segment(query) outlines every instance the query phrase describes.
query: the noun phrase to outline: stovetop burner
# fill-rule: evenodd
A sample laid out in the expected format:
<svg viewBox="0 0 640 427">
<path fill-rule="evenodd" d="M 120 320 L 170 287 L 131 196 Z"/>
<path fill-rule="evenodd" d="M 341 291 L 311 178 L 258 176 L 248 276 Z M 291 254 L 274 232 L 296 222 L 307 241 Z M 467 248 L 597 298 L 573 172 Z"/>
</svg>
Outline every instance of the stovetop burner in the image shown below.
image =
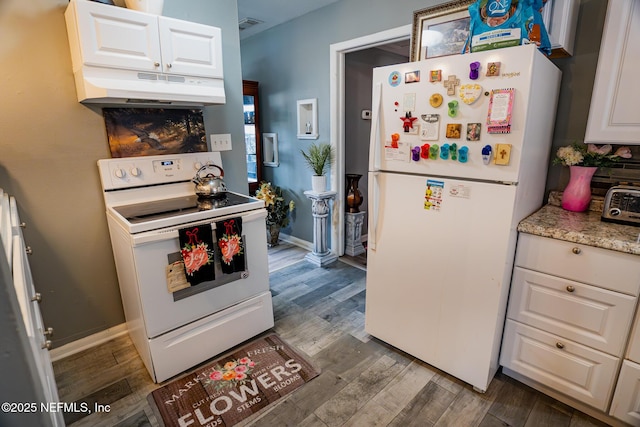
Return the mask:
<svg viewBox="0 0 640 427">
<path fill-rule="evenodd" d="M 114 210 L 121 215 L 132 224 L 168 218 L 191 213 L 206 211 L 214 211 L 220 208 L 254 202 L 254 199 L 239 194 L 228 192 L 225 197 L 217 198 L 201 198 L 195 195 L 181 197 L 147 202 L 121 206 L 115 206 Z"/>
</svg>

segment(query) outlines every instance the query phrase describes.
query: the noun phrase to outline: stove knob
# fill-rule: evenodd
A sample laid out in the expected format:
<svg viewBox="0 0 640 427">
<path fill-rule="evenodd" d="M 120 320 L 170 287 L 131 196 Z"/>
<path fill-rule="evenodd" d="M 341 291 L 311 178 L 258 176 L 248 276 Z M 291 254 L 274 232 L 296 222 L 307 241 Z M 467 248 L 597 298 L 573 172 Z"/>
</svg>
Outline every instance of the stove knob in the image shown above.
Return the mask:
<svg viewBox="0 0 640 427">
<path fill-rule="evenodd" d="M 201 162 L 196 162 L 194 165 L 194 169 L 197 170 L 198 170 L 203 166 Z"/>
<path fill-rule="evenodd" d="M 621 214 L 621 210 L 618 208 L 611 208 L 609 211 L 609 215 L 613 217 L 618 216 Z"/>
<path fill-rule="evenodd" d="M 119 168 L 115 170 L 114 173 L 117 178 L 124 178 L 126 176 L 126 172 L 123 169 Z"/>
<path fill-rule="evenodd" d="M 141 170 L 137 167 L 133 167 L 130 171 L 131 175 L 135 177 L 137 177 L 141 175 Z"/>
</svg>

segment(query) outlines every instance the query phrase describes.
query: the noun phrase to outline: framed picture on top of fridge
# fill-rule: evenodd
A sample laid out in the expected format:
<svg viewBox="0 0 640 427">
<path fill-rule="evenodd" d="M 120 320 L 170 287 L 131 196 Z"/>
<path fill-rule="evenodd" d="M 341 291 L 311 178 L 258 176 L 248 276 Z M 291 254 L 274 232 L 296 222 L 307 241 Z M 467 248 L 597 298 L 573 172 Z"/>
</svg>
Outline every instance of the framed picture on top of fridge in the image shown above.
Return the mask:
<svg viewBox="0 0 640 427">
<path fill-rule="evenodd" d="M 411 41 L 411 61 L 416 61 L 443 56 L 461 54 L 469 34 L 470 15 L 469 17 L 468 7 L 475 0 L 456 0 L 436 6 L 414 11 L 413 16 L 413 25 Z"/>
</svg>

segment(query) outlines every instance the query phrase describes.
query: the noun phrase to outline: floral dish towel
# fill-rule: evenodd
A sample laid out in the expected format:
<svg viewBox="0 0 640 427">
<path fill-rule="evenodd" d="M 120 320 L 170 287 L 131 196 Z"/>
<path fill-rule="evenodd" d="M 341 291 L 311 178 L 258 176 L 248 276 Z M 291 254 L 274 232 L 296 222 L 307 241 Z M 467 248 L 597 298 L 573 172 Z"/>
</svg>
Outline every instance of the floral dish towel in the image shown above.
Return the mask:
<svg viewBox="0 0 640 427">
<path fill-rule="evenodd" d="M 230 273 L 245 271 L 244 244 L 242 240 L 242 217 L 236 217 L 225 220 L 216 222 L 216 235 L 219 248 L 221 252 L 221 266 L 223 274 L 232 274 Z"/>
<path fill-rule="evenodd" d="M 179 230 L 179 238 L 181 249 L 181 255 L 185 265 L 185 270 L 187 281 L 193 286 L 202 282 L 214 280 L 215 276 L 212 228 L 210 224 L 203 224 L 196 226 Z"/>
</svg>

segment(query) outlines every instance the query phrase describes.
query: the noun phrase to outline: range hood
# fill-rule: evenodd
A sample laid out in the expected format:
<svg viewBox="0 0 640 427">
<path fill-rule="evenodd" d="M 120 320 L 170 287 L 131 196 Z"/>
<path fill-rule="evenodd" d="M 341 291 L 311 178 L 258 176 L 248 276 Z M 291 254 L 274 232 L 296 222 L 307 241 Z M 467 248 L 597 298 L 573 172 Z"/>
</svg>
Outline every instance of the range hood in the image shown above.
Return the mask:
<svg viewBox="0 0 640 427">
<path fill-rule="evenodd" d="M 98 67 L 88 67 L 84 66 L 74 73 L 78 101 L 87 104 L 106 104 L 148 106 L 160 105 L 183 106 L 200 106 L 225 103 L 224 81 L 220 79 L 141 72 L 133 70 L 113 69 Z"/>
</svg>

